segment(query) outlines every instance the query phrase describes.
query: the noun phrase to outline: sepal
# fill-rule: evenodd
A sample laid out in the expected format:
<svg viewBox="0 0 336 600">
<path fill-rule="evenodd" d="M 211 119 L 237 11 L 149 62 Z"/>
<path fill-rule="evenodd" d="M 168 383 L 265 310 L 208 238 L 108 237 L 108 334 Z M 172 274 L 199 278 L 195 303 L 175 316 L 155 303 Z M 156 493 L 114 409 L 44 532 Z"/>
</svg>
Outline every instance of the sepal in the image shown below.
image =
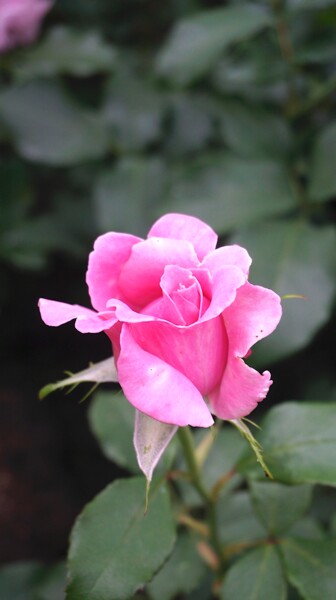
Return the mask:
<svg viewBox="0 0 336 600">
<path fill-rule="evenodd" d="M 74 387 L 83 382 L 93 382 L 98 384 L 105 382 L 118 382 L 118 376 L 115 364 L 114 358 L 111 357 L 98 363 L 92 364 L 87 368 L 75 374 L 71 374 L 65 379 L 55 383 L 48 384 L 41 389 L 39 393 L 39 399 L 42 400 L 51 393 L 58 389 L 61 389 L 68 386 Z"/>
<path fill-rule="evenodd" d="M 242 436 L 246 439 L 255 455 L 257 461 L 261 466 L 266 476 L 273 480 L 273 476 L 272 474 L 267 466 L 263 456 L 263 449 L 261 445 L 254 437 L 249 428 L 246 424 L 246 420 L 257 427 L 259 427 L 251 421 L 247 419 L 237 419 L 228 421 L 231 423 L 239 430 Z"/>
<path fill-rule="evenodd" d="M 133 439 L 138 463 L 140 468 L 146 477 L 148 484 L 151 481 L 154 470 L 162 455 L 178 428 L 177 426 L 160 422 L 137 410 L 136 409 L 135 414 L 134 439 Z"/>
</svg>

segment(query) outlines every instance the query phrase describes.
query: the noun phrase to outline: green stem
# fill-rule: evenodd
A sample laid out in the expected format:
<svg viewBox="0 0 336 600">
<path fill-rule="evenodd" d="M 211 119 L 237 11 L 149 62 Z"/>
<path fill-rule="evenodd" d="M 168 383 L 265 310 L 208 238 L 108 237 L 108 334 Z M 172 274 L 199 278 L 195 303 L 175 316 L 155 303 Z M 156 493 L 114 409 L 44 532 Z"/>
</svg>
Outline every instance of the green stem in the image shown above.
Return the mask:
<svg viewBox="0 0 336 600">
<path fill-rule="evenodd" d="M 221 572 L 224 567 L 223 552 L 221 543 L 218 534 L 216 501 L 209 492 L 204 485 L 199 467 L 197 463 L 193 438 L 189 427 L 180 427 L 178 430 L 178 434 L 190 475 L 192 484 L 204 502 L 206 507 L 210 533 L 211 542 L 217 554 L 219 562 L 218 570 Z"/>
</svg>

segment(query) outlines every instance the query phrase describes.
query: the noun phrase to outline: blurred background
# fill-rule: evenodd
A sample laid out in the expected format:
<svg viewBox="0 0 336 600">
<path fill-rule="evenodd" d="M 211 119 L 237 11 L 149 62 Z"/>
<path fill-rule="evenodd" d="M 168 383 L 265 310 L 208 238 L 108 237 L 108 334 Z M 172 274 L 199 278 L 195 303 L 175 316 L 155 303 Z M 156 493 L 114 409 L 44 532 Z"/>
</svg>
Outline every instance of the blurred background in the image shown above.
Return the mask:
<svg viewBox="0 0 336 600">
<path fill-rule="evenodd" d="M 39 296 L 90 306 L 84 279 L 88 254 L 97 235 L 113 229 L 144 236 L 154 220 L 166 211 L 183 212 L 200 217 L 217 229 L 221 243 L 238 243 L 246 247 L 253 258 L 250 281 L 273 288 L 281 295 L 304 295 L 303 299 L 284 299 L 284 318 L 276 333 L 257 346 L 249 362 L 259 369 L 270 368 L 275 383 L 260 412 L 285 399 L 336 401 L 335 352 L 336 90 L 336 2 L 329 0 L 167 0 L 163 3 L 153 0 L 57 0 L 46 15 L 34 42 L 3 49 L 0 55 L 0 299 L 1 338 L 0 427 L 0 563 L 27 560 L 57 561 L 65 555 L 71 525 L 84 504 L 119 472 L 102 454 L 88 426 L 87 409 L 91 400 L 81 403 L 81 389 L 68 397 L 61 392 L 39 403 L 38 390 L 45 384 L 62 378 L 65 370 L 75 372 L 110 355 L 110 345 L 105 335 L 82 336 L 71 325 L 58 329 L 47 328 L 38 317 L 37 304 Z M 36 573 L 23 571 L 22 577 L 35 577 Z"/>
</svg>

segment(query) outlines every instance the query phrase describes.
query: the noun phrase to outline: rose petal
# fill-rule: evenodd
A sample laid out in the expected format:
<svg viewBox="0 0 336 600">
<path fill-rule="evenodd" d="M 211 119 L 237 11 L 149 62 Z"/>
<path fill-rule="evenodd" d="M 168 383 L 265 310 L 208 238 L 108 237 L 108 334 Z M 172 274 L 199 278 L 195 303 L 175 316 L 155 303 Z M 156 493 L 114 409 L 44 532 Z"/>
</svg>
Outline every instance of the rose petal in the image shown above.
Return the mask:
<svg viewBox="0 0 336 600">
<path fill-rule="evenodd" d="M 221 316 L 202 323 L 198 323 L 188 327 L 179 327 L 166 322 L 158 321 L 133 323 L 130 327 L 133 337 L 143 350 L 152 354 L 171 366 L 189 379 L 198 390 L 204 396 L 218 385 L 221 379 L 227 356 L 227 339 L 222 317 Z"/>
<path fill-rule="evenodd" d="M 78 305 L 67 304 L 62 302 L 54 301 L 41 298 L 38 303 L 42 320 L 49 326 L 58 326 L 66 323 L 76 318 L 75 328 L 82 333 L 95 333 L 107 330 L 117 322 L 115 315 L 112 311 L 107 311 L 103 313 L 97 313 L 94 311 Z"/>
<path fill-rule="evenodd" d="M 218 237 L 212 228 L 197 218 L 183 214 L 171 213 L 163 216 L 153 225 L 148 234 L 148 238 L 153 236 L 158 237 L 182 240 L 186 240 L 192 243 L 200 260 L 202 260 L 206 254 L 214 250 L 216 246 Z"/>
<path fill-rule="evenodd" d="M 273 291 L 263 287 L 253 285 L 247 282 L 244 286 L 238 289 L 235 302 L 225 310 L 224 315 L 225 324 L 229 340 L 230 349 L 236 356 L 245 357 L 252 345 L 261 339 L 273 332 L 280 320 L 282 312 L 280 297 Z"/>
<path fill-rule="evenodd" d="M 220 386 L 208 396 L 214 412 L 218 418 L 230 420 L 242 418 L 247 415 L 256 408 L 257 404 L 265 398 L 272 383 L 269 372 L 265 371 L 262 375 L 244 363 L 243 359 L 236 357 L 231 354 L 228 359 L 224 374 Z"/>
<path fill-rule="evenodd" d="M 197 279 L 189 269 L 185 269 L 176 265 L 168 265 L 165 268 L 160 284 L 163 294 L 172 300 L 183 320 L 183 324 L 188 325 L 198 320 L 201 312 L 202 304 L 202 298 L 203 294 L 200 284 Z"/>
<path fill-rule="evenodd" d="M 252 260 L 247 251 L 243 248 L 237 245 L 231 245 L 218 248 L 206 256 L 202 262 L 201 266 L 208 269 L 211 273 L 225 265 L 231 265 L 239 267 L 247 278 Z"/>
<path fill-rule="evenodd" d="M 120 275 L 119 284 L 121 291 L 125 298 L 139 308 L 142 308 L 161 294 L 160 281 L 166 265 L 178 265 L 182 267 L 194 267 L 199 263 L 195 252 L 190 242 L 182 240 L 175 240 L 153 237 L 147 240 L 134 245 L 130 256 L 123 268 Z"/>
<path fill-rule="evenodd" d="M 111 298 L 121 298 L 122 300 L 123 295 L 119 288 L 118 281 L 121 269 L 130 256 L 133 245 L 143 240 L 135 236 L 121 233 L 110 232 L 97 238 L 94 245 L 94 250 L 90 253 L 86 278 L 90 296 L 93 307 L 97 310 L 104 310 L 106 307 L 106 302 Z"/>
<path fill-rule="evenodd" d="M 245 278 L 241 270 L 235 266 L 223 266 L 223 267 L 215 271 L 212 278 L 212 297 L 209 305 L 200 320 L 202 321 L 209 320 L 218 316 L 234 302 L 235 300 L 238 288 L 239 288 L 245 284 Z M 194 272 L 197 277 L 197 271 L 194 271 Z"/>
<path fill-rule="evenodd" d="M 213 419 L 200 393 L 187 377 L 162 360 L 142 349 L 132 336 L 128 325 L 124 325 L 121 334 L 121 349 L 117 364 L 119 381 L 127 398 L 133 406 L 147 415 L 164 423 L 181 426 L 191 425 L 193 426 L 208 427 L 213 424 Z"/>
<path fill-rule="evenodd" d="M 38 304 L 40 311 L 41 317 L 45 324 L 51 326 L 59 326 L 68 322 L 76 318 L 80 315 L 84 315 L 90 317 L 96 314 L 93 310 L 81 306 L 40 298 Z"/>
</svg>

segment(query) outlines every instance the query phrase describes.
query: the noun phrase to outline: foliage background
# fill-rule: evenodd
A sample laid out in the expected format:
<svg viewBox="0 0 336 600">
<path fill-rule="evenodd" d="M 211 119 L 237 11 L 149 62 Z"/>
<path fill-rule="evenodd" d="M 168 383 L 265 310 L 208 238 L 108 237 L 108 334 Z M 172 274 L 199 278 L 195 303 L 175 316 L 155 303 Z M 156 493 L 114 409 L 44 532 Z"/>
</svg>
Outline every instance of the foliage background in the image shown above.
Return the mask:
<svg viewBox="0 0 336 600">
<path fill-rule="evenodd" d="M 105 459 L 87 426 L 87 404 L 79 405 L 80 393 L 67 400 L 58 395 L 42 404 L 37 403 L 37 389 L 58 378 L 65 369 L 80 370 L 90 361 L 104 359 L 110 351 L 104 336 L 81 336 L 68 327 L 55 331 L 42 326 L 36 308 L 38 296 L 88 304 L 84 283 L 87 255 L 97 234 L 113 229 L 144 235 L 155 218 L 167 211 L 185 212 L 203 218 L 219 232 L 223 243 L 237 242 L 248 248 L 253 258 L 252 281 L 271 287 L 281 294 L 302 294 L 306 298 L 284 300 L 284 320 L 276 333 L 255 350 L 250 362 L 261 369 L 271 367 L 274 385 L 260 412 L 284 400 L 335 402 L 334 340 L 335 318 L 336 75 L 335 48 L 336 4 L 330 0 L 267 0 L 261 1 L 171 0 L 161 3 L 150 0 L 99 0 L 92 2 L 58 0 L 46 19 L 39 40 L 32 46 L 1 55 L 0 94 L 0 291 L 2 334 L 1 339 L 0 458 L 0 561 L 5 562 L 24 559 L 54 560 L 63 557 L 71 524 L 85 502 L 122 470 Z M 315 512 L 320 512 L 322 527 L 327 527 L 335 507 L 335 494 L 330 488 L 317 489 Z"/>
</svg>

